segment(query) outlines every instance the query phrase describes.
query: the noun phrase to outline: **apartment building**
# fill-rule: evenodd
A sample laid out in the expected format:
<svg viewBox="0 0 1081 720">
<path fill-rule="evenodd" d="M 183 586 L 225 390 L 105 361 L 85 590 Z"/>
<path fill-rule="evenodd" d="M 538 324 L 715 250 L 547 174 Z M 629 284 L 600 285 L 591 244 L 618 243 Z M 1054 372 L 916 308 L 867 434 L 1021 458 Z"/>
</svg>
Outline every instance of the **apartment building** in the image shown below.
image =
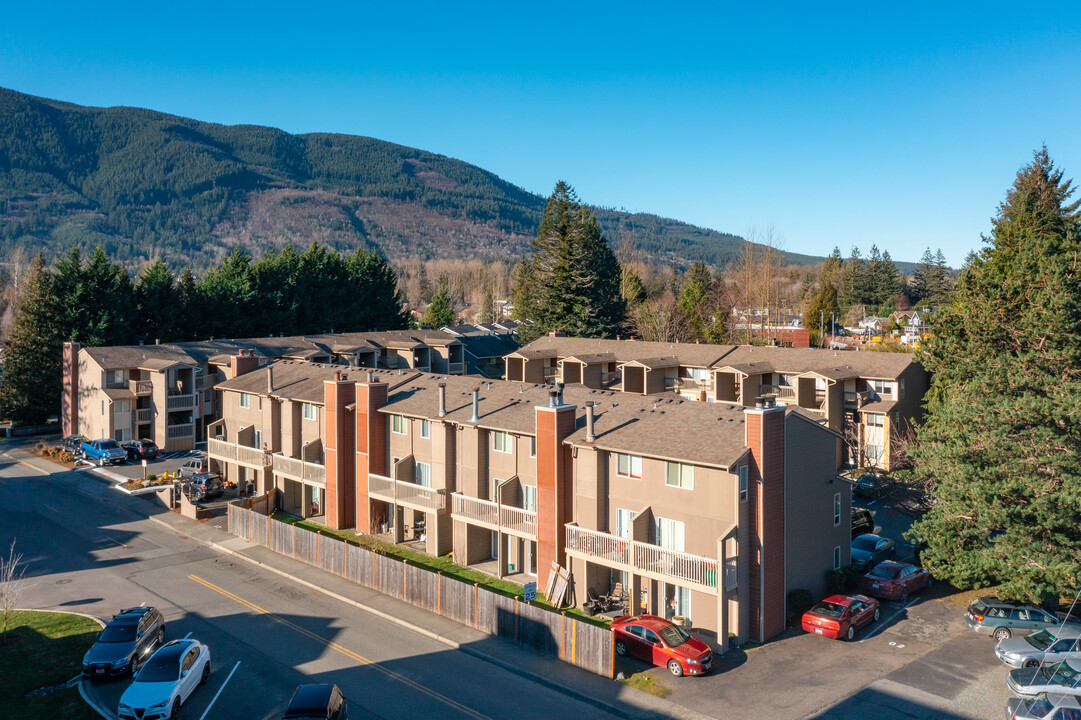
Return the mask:
<svg viewBox="0 0 1081 720">
<path fill-rule="evenodd" d="M 64 435 L 81 434 L 92 439 L 109 437 L 121 441 L 139 438 L 151 439 L 167 451 L 190 449 L 206 439 L 206 428 L 220 416 L 213 390 L 215 383 L 235 376 L 237 359 L 246 370 L 283 358 L 350 367 L 366 367 L 388 370 L 411 369 L 448 374 L 464 374 L 466 366 L 462 343 L 449 332 L 422 330 L 214 340 L 148 345 L 82 348 L 78 342 L 65 343 L 63 353 L 62 427 Z"/>
<path fill-rule="evenodd" d="M 237 357 L 237 377 L 219 383 L 221 418 L 211 426 L 208 453 L 228 476 L 274 493 L 280 508 L 341 528 L 386 535 L 393 541 L 422 541 L 425 550 L 518 582 L 538 580 L 542 588 L 553 562 L 572 571 L 571 597 L 578 605 L 621 582 L 631 595 L 630 611 L 663 613 L 669 608 L 724 641 L 730 632 L 741 639 L 767 640 L 785 629 L 787 591 L 797 588 L 824 593 L 826 571 L 849 563 L 850 486 L 835 477 L 842 437 L 805 409 L 778 405 L 768 396 L 751 404 L 690 402 L 676 395 L 647 396 L 575 385 L 562 389 L 538 383 L 491 381 L 404 371 L 386 373 L 285 360 L 262 367 Z"/>
<path fill-rule="evenodd" d="M 849 465 L 876 467 L 889 470 L 912 423 L 922 419 L 922 401 L 930 380 L 927 372 L 906 353 L 866 352 L 764 346 L 733 346 L 571 338 L 556 335 L 541 338 L 506 356 L 506 380 L 514 382 L 582 384 L 587 387 L 643 395 L 675 394 L 684 399 L 751 407 L 759 395 L 773 395 L 779 405 L 799 407 L 845 437 L 843 461 Z"/>
</svg>

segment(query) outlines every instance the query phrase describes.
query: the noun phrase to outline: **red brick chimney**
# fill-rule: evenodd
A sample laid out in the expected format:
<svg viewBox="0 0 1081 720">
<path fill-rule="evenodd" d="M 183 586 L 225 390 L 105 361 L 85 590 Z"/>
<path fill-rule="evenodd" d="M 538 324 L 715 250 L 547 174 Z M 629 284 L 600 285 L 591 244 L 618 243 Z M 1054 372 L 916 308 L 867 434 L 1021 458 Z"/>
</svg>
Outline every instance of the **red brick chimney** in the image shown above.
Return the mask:
<svg viewBox="0 0 1081 720">
<path fill-rule="evenodd" d="M 74 341 L 64 342 L 62 358 L 62 375 L 63 381 L 61 403 L 61 416 L 63 437 L 79 433 L 78 400 L 79 376 L 78 356 L 80 351 L 80 342 Z"/>
<path fill-rule="evenodd" d="M 751 450 L 752 463 L 750 467 L 749 498 L 751 505 L 750 535 L 751 539 L 749 596 L 750 636 L 761 643 L 786 630 L 785 543 L 785 407 L 776 405 L 773 396 L 756 397 L 756 407 L 745 409 L 746 423 L 746 444 Z"/>
<path fill-rule="evenodd" d="M 549 391 L 549 404 L 535 407 L 537 447 L 537 519 L 538 541 L 538 573 L 540 578 L 546 578 L 553 562 L 565 566 L 565 524 L 570 516 L 573 499 L 564 439 L 574 432 L 576 421 L 576 405 L 563 403 L 561 384 Z"/>
<path fill-rule="evenodd" d="M 325 460 L 326 482 L 325 514 L 327 526 L 333 529 L 351 528 L 355 522 L 355 435 L 353 414 L 346 406 L 354 402 L 356 395 L 355 382 L 342 380 L 341 373 L 336 373 L 333 380 L 324 381 Z"/>
<path fill-rule="evenodd" d="M 368 492 L 368 474 L 389 475 L 386 449 L 387 439 L 387 418 L 377 410 L 388 402 L 388 384 L 373 379 L 369 372 L 369 380 L 356 383 L 355 440 L 356 461 L 355 466 L 355 523 L 357 531 L 364 533 L 373 532 L 371 506 Z"/>
<path fill-rule="evenodd" d="M 258 359 L 254 354 L 249 351 L 242 350 L 236 355 L 231 358 L 231 379 L 239 376 L 251 371 L 258 369 L 259 365 Z"/>
</svg>

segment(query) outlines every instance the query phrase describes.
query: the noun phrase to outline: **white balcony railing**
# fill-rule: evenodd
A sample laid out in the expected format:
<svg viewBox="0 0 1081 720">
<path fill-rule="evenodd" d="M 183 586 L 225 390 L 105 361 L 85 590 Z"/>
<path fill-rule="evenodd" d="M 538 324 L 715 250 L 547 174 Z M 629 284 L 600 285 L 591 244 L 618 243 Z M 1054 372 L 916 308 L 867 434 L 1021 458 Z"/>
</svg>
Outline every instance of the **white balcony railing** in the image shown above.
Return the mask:
<svg viewBox="0 0 1081 720">
<path fill-rule="evenodd" d="M 455 493 L 452 497 L 452 515 L 458 518 L 475 524 L 479 524 L 494 530 L 498 530 L 498 507 L 496 503 Z"/>
<path fill-rule="evenodd" d="M 239 464 L 256 468 L 263 468 L 268 467 L 272 464 L 271 456 L 262 450 L 219 439 L 211 438 L 207 442 L 207 452 L 209 456 L 219 461 L 234 462 Z"/>
<path fill-rule="evenodd" d="M 575 525 L 566 525 L 566 548 L 568 552 L 575 552 L 588 558 L 600 558 L 619 565 L 630 567 L 630 541 L 612 534 L 582 528 Z"/>
<path fill-rule="evenodd" d="M 190 424 L 182 425 L 170 426 L 166 428 L 166 439 L 179 439 L 193 437 L 194 435 L 194 426 Z"/>
<path fill-rule="evenodd" d="M 147 396 L 151 394 L 153 390 L 153 383 L 150 381 L 143 381 L 131 380 L 129 386 L 131 391 L 137 396 Z"/>
<path fill-rule="evenodd" d="M 152 421 L 152 409 L 147 408 L 145 409 L 136 409 L 136 421 L 139 423 L 147 423 Z"/>
<path fill-rule="evenodd" d="M 759 386 L 759 395 L 772 395 L 779 399 L 787 399 L 792 400 L 796 399 L 796 388 L 792 386 L 771 385 L 763 384 Z"/>
<path fill-rule="evenodd" d="M 641 542 L 633 542 L 633 565 L 636 570 L 685 581 L 687 583 L 713 588 L 717 587 L 717 561 Z"/>
<path fill-rule="evenodd" d="M 370 474 L 368 486 L 369 497 L 374 499 L 381 500 L 424 512 L 438 512 L 446 509 L 447 505 L 445 491 L 404 481 L 393 479 L 385 476 Z"/>
<path fill-rule="evenodd" d="M 305 461 L 275 453 L 272 457 L 272 465 L 274 473 L 281 476 L 308 484 L 326 487 L 326 469 L 324 465 Z"/>
<path fill-rule="evenodd" d="M 503 531 L 512 534 L 532 537 L 537 537 L 536 512 L 510 506 L 501 506 L 499 510 L 500 522 Z"/>
<path fill-rule="evenodd" d="M 177 396 L 172 396 L 167 398 L 167 404 L 166 406 L 168 411 L 190 410 L 194 408 L 194 395 L 179 395 Z"/>
</svg>

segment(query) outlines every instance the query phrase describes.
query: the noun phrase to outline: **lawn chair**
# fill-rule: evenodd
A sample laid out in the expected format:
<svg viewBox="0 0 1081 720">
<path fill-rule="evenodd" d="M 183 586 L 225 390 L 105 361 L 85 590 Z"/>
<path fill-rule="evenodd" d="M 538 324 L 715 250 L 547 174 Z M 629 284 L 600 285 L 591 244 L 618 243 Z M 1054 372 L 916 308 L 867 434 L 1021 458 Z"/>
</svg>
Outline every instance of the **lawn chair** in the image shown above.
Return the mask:
<svg viewBox="0 0 1081 720">
<path fill-rule="evenodd" d="M 609 594 L 603 598 L 606 610 L 618 609 L 622 611 L 629 599 L 625 592 L 623 582 L 616 582 Z"/>
</svg>

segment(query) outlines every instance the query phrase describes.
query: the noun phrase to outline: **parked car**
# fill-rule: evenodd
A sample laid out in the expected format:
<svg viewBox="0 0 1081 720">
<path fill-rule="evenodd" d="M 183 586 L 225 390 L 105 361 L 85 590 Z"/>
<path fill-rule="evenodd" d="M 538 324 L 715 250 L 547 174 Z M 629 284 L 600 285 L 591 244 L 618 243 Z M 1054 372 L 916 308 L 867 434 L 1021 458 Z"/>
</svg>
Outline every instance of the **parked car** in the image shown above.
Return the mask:
<svg viewBox="0 0 1081 720">
<path fill-rule="evenodd" d="M 878 600 L 860 595 L 853 596 L 833 595 L 817 603 L 802 616 L 802 626 L 805 632 L 821 635 L 832 638 L 842 638 L 852 641 L 858 629 L 872 622 L 877 622 L 880 617 L 880 604 Z"/>
<path fill-rule="evenodd" d="M 134 674 L 145 659 L 165 640 L 165 622 L 161 613 L 153 607 L 135 607 L 122 610 L 114 616 L 99 634 L 96 641 L 83 657 L 81 673 L 92 678 L 116 676 L 130 672 Z"/>
<path fill-rule="evenodd" d="M 196 456 L 183 464 L 178 470 L 181 477 L 191 477 L 198 474 L 209 472 L 209 462 L 207 457 L 203 456 Z"/>
<path fill-rule="evenodd" d="M 1035 668 L 1023 668 L 1010 670 L 1007 675 L 1007 685 L 1014 694 L 1023 697 L 1033 697 L 1043 692 L 1076 695 L 1081 695 L 1081 660 L 1069 660 L 1049 665 L 1042 665 Z"/>
<path fill-rule="evenodd" d="M 224 484 L 222 479 L 217 473 L 201 473 L 193 476 L 188 486 L 189 498 L 192 502 L 199 502 L 220 497 L 224 494 Z"/>
<path fill-rule="evenodd" d="M 984 596 L 974 600 L 967 609 L 965 617 L 969 627 L 979 633 L 993 636 L 997 642 L 1013 636 L 1022 636 L 1043 629 L 1055 629 L 1064 623 L 1063 619 L 1039 607 L 1033 605 L 1003 601 L 993 597 Z M 1081 620 L 1071 619 L 1065 621 L 1073 624 L 1081 624 Z"/>
<path fill-rule="evenodd" d="M 909 564 L 890 560 L 878 564 L 861 579 L 861 590 L 864 594 L 905 603 L 910 595 L 926 587 L 931 587 L 933 582 L 929 572 Z"/>
<path fill-rule="evenodd" d="M 999 660 L 1013 668 L 1034 668 L 1042 664 L 1055 663 L 1070 659 L 1081 660 L 1081 628 L 1074 626 L 1068 626 L 1063 628 L 1043 629 L 1022 637 L 1002 640 L 995 646 L 995 653 Z"/>
<path fill-rule="evenodd" d="M 176 718 L 181 707 L 199 685 L 205 684 L 209 676 L 211 665 L 209 648 L 194 638 L 170 641 L 157 650 L 139 671 L 132 683 L 120 698 L 118 709 L 118 720 L 160 720 Z"/>
<path fill-rule="evenodd" d="M 126 463 L 127 453 L 114 439 L 99 439 L 101 440 L 84 441 L 81 446 L 80 451 L 81 456 L 96 463 L 100 466 Z"/>
<path fill-rule="evenodd" d="M 859 477 L 855 482 L 853 488 L 853 493 L 858 496 L 870 499 L 878 499 L 884 495 L 887 487 L 887 480 L 870 472 Z"/>
<path fill-rule="evenodd" d="M 146 439 L 139 439 L 123 443 L 122 447 L 127 451 L 129 461 L 153 460 L 158 457 L 160 452 L 158 447 L 152 440 Z"/>
<path fill-rule="evenodd" d="M 622 616 L 612 622 L 611 627 L 614 632 L 615 652 L 621 656 L 634 656 L 660 667 L 665 667 L 675 676 L 702 674 L 711 669 L 713 658 L 711 650 L 706 644 L 691 636 L 682 628 L 658 616 L 650 615 Z"/>
<path fill-rule="evenodd" d="M 71 435 L 62 439 L 60 445 L 62 449 L 75 455 L 80 455 L 81 453 L 83 443 L 88 441 L 88 439 L 81 435 Z"/>
<path fill-rule="evenodd" d="M 883 561 L 894 559 L 896 552 L 895 544 L 893 540 L 875 534 L 864 534 L 852 539 L 850 555 L 852 565 L 862 569 L 866 569 L 874 566 Z"/>
<path fill-rule="evenodd" d="M 852 537 L 854 538 L 860 535 L 874 532 L 875 526 L 874 520 L 870 511 L 864 508 L 852 507 L 851 513 L 852 515 Z"/>
<path fill-rule="evenodd" d="M 1081 720 L 1081 704 L 1076 697 L 1057 693 L 1045 693 L 1032 698 L 1009 698 L 1006 710 L 1008 720 Z"/>
<path fill-rule="evenodd" d="M 347 720 L 347 705 L 341 692 L 336 684 L 305 684 L 297 688 L 287 708 L 282 716 L 282 720 L 300 719 L 307 720 Z"/>
</svg>

